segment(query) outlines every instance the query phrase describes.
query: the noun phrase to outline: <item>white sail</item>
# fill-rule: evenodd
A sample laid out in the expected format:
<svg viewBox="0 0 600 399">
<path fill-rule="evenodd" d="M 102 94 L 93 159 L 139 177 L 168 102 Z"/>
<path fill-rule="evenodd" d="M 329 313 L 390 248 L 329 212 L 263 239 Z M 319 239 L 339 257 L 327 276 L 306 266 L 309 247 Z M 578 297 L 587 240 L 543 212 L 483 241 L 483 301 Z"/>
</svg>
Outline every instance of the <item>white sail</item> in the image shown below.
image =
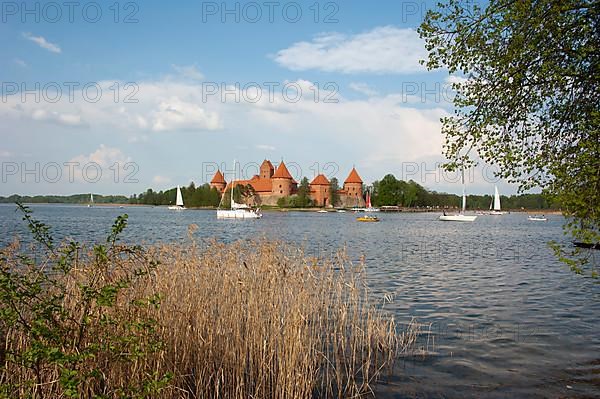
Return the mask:
<svg viewBox="0 0 600 399">
<path fill-rule="evenodd" d="M 499 211 L 501 210 L 500 197 L 499 192 L 497 186 L 495 186 L 494 205 L 494 209 L 495 211 Z"/>
<path fill-rule="evenodd" d="M 94 203 L 93 194 L 90 194 L 90 203 L 93 204 Z"/>
<path fill-rule="evenodd" d="M 179 185 L 177 186 L 176 199 L 176 204 L 173 206 L 169 206 L 168 209 L 175 210 L 183 210 L 187 209 L 185 208 L 182 196 L 181 190 Z"/>
<path fill-rule="evenodd" d="M 179 206 L 183 207 L 184 205 L 184 204 L 181 192 L 179 185 L 178 184 L 177 188 L 176 205 Z"/>
</svg>

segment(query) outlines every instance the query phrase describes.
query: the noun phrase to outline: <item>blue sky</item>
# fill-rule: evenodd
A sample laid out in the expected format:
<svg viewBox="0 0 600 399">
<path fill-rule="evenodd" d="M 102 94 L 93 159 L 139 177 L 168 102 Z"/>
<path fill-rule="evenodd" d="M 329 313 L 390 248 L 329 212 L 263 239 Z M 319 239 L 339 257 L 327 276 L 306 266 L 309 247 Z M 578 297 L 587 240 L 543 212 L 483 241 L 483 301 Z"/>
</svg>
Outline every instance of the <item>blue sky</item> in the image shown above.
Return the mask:
<svg viewBox="0 0 600 399">
<path fill-rule="evenodd" d="M 428 72 L 417 63 L 426 53 L 415 30 L 431 2 L 409 1 L 345 2 L 204 2 L 180 1 L 172 5 L 157 1 L 131 2 L 82 2 L 70 9 L 64 2 L 2 2 L 0 39 L 2 82 L 0 108 L 0 159 L 2 170 L 0 195 L 21 194 L 67 194 L 85 192 L 131 195 L 149 188 L 162 189 L 193 181 L 199 184 L 208 180 L 216 165 L 228 170 L 236 158 L 247 176 L 264 158 L 293 164 L 298 174 L 312 178 L 318 172 L 343 180 L 354 164 L 367 183 L 391 173 L 400 178 L 410 178 L 435 191 L 461 192 L 454 176 L 436 170 L 436 164 L 443 160 L 439 118 L 451 113 L 449 84 L 453 78 L 443 71 Z M 488 193 L 493 190 L 492 168 L 473 172 L 469 192 Z M 500 182 L 502 193 L 514 193 L 514 188 Z M 23 97 L 22 86 L 31 92 Z M 103 92 L 94 99 L 98 86 Z"/>
</svg>

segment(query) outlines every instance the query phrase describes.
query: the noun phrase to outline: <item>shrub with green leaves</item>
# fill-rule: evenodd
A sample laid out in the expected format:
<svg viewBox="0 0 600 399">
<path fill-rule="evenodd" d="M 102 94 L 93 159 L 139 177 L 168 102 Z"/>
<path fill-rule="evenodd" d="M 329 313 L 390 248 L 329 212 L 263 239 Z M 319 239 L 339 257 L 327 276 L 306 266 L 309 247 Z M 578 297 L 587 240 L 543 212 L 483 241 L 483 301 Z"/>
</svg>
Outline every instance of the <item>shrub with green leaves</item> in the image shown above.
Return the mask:
<svg viewBox="0 0 600 399">
<path fill-rule="evenodd" d="M 4 340 L 0 349 L 0 397 L 42 398 L 71 397 L 148 397 L 161 390 L 169 383 L 170 375 L 152 372 L 147 356 L 162 349 L 162 343 L 156 331 L 156 322 L 150 315 L 152 308 L 160 306 L 160 296 L 155 294 L 150 297 L 136 297 L 134 287 L 150 283 L 157 264 L 141 247 L 122 244 L 119 238 L 127 224 L 127 215 L 118 216 L 106 241 L 95 245 L 87 252 L 79 242 L 71 241 L 56 246 L 48 226 L 34 219 L 29 208 L 17 204 L 36 244 L 24 252 L 18 241 L 0 251 L 0 336 Z"/>
</svg>

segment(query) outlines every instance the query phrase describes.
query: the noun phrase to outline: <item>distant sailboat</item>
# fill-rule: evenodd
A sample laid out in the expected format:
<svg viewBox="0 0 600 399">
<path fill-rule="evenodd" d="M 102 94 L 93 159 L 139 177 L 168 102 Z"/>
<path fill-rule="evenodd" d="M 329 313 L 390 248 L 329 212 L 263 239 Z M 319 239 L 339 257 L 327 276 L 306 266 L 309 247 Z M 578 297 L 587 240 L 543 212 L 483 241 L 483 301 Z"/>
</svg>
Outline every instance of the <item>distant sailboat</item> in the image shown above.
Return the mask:
<svg viewBox="0 0 600 399">
<path fill-rule="evenodd" d="M 181 190 L 179 184 L 177 187 L 176 201 L 176 205 L 174 206 L 169 206 L 168 209 L 175 210 L 184 210 L 188 208 L 185 208 L 182 196 Z"/>
<path fill-rule="evenodd" d="M 547 219 L 544 215 L 540 216 L 535 215 L 531 216 L 528 216 L 528 220 L 531 221 L 547 221 Z"/>
<path fill-rule="evenodd" d="M 506 212 L 501 211 L 501 207 L 500 198 L 499 192 L 497 186 L 495 186 L 495 192 L 493 202 L 493 207 L 492 209 L 492 204 L 490 204 L 490 210 L 489 214 L 492 215 L 502 215 L 506 213 Z"/>
<path fill-rule="evenodd" d="M 87 206 L 88 207 L 92 207 L 94 204 L 93 194 L 91 192 L 90 197 L 90 201 Z"/>
<path fill-rule="evenodd" d="M 445 213 L 439 217 L 439 220 L 444 221 L 472 222 L 478 217 L 474 215 L 465 215 L 466 207 L 466 189 L 464 175 L 464 169 L 462 173 L 463 192 L 462 193 L 462 209 L 459 214 L 447 215 Z"/>
<path fill-rule="evenodd" d="M 366 208 L 363 209 L 363 211 L 368 212 L 378 212 L 381 210 L 378 208 L 372 207 L 371 200 L 370 192 L 368 191 L 367 190 L 366 197 Z"/>
</svg>

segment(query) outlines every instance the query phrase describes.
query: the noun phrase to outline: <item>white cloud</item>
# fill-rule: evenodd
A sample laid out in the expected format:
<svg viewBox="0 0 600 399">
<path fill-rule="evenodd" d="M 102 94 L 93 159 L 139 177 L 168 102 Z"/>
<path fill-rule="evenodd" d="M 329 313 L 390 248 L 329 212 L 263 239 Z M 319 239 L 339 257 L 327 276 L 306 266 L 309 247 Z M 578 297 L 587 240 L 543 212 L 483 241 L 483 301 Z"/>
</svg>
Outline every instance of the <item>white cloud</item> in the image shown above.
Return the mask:
<svg viewBox="0 0 600 399">
<path fill-rule="evenodd" d="M 29 32 L 25 32 L 24 34 L 23 32 L 23 37 L 35 43 L 42 48 L 54 53 L 60 53 L 62 52 L 61 48 L 57 45 L 46 40 L 44 37 L 40 36 L 34 36 L 30 33 Z"/>
<path fill-rule="evenodd" d="M 355 83 L 353 82 L 349 84 L 350 88 L 355 91 L 368 96 L 374 96 L 378 95 L 378 92 L 370 87 L 368 84 L 364 83 Z"/>
<path fill-rule="evenodd" d="M 254 147 L 257 149 L 267 151 L 275 151 L 276 149 L 277 148 L 271 145 L 261 144 L 259 144 Z"/>
<path fill-rule="evenodd" d="M 167 184 L 171 182 L 171 179 L 168 177 L 163 176 L 159 175 L 157 175 L 153 177 L 152 181 L 154 184 L 161 185 Z"/>
<path fill-rule="evenodd" d="M 113 185 L 116 179 L 123 176 L 119 175 L 125 170 L 125 164 L 132 162 L 131 158 L 125 155 L 121 149 L 100 144 L 99 148 L 88 154 L 82 154 L 70 159 L 73 170 L 73 177 L 76 183 L 101 183 Z"/>
<path fill-rule="evenodd" d="M 370 31 L 350 36 L 338 33 L 325 33 L 318 36 L 311 42 L 297 42 L 290 47 L 279 51 L 274 58 L 277 63 L 292 70 L 303 70 L 316 69 L 330 72 L 355 73 L 367 72 L 372 73 L 410 73 L 427 71 L 418 62 L 427 56 L 422 42 L 415 30 L 398 28 L 391 26 L 377 27 Z"/>
<path fill-rule="evenodd" d="M 80 115 L 56 112 L 57 111 L 50 111 L 43 109 L 34 109 L 31 115 L 31 119 L 38 121 L 50 122 L 66 126 L 79 127 L 87 125 L 83 121 Z"/>
<path fill-rule="evenodd" d="M 204 75 L 198 69 L 195 65 L 185 66 L 180 66 L 173 64 L 172 66 L 175 71 L 180 75 L 185 78 L 196 80 L 200 81 L 204 79 Z"/>
<path fill-rule="evenodd" d="M 122 165 L 128 162 L 131 162 L 131 158 L 125 156 L 121 150 L 117 148 L 105 146 L 105 145 L 101 143 L 98 149 L 87 155 L 83 154 L 71 159 L 71 162 L 77 162 L 83 165 L 90 163 L 96 163 L 103 168 L 108 168 L 117 162 Z"/>
<path fill-rule="evenodd" d="M 15 64 L 23 68 L 27 68 L 28 66 L 26 62 L 21 59 L 17 58 L 16 58 L 13 60 Z"/>
<path fill-rule="evenodd" d="M 133 151 L 143 173 L 140 177 L 145 190 L 147 184 L 167 185 L 166 176 L 186 176 L 196 170 L 195 183 L 201 182 L 199 159 L 221 162 L 234 158 L 254 161 L 262 159 L 266 151 L 276 151 L 289 160 L 302 165 L 304 176 L 313 177 L 311 166 L 318 163 L 322 169 L 328 161 L 339 165 L 337 176 L 342 182 L 354 163 L 366 183 L 380 178 L 386 173 L 398 174 L 404 162 L 430 162 L 441 157 L 442 141 L 439 118 L 448 115 L 442 104 L 413 104 L 401 93 L 375 94 L 367 98 L 349 99 L 336 93 L 337 103 L 324 103 L 325 96 L 332 93 L 322 89 L 317 91 L 319 101 L 315 102 L 315 83 L 305 80 L 292 82 L 302 89 L 302 99 L 294 103 L 285 100 L 278 89 L 272 101 L 265 92 L 258 102 L 235 101 L 231 95 L 223 102 L 219 93 L 206 99 L 202 98 L 202 85 L 167 79 L 139 82 L 138 103 L 115 103 L 111 95 L 104 96 L 98 103 L 86 103 L 77 92 L 74 103 L 69 103 L 67 95 L 57 103 L 22 102 L 19 95 L 9 95 L 6 102 L 0 102 L 0 132 L 19 129 L 23 140 L 36 140 L 40 131 L 50 131 L 60 140 L 73 140 L 73 131 L 63 126 L 85 125 L 86 131 L 82 140 L 69 141 L 74 146 L 84 146 L 101 136 L 103 142 L 124 143 L 122 149 L 104 146 L 74 158 L 81 163 L 92 161 L 103 164 L 106 169 L 116 162 L 128 162 L 125 150 Z M 172 162 L 182 150 L 193 149 L 194 155 Z M 114 181 L 103 180 L 107 192 L 115 192 Z M 43 157 L 46 149 L 38 144 L 33 157 Z M 108 93 L 113 82 L 99 82 L 103 92 Z M 165 136 L 162 132 L 173 134 L 190 130 L 195 133 L 182 136 Z M 440 183 L 426 181 L 428 188 L 440 190 Z M 202 132 L 220 130 L 208 140 Z M 460 192 L 460 186 L 448 184 L 449 190 Z M 133 185 L 123 188 L 128 192 L 139 189 Z M 55 126 L 40 127 L 39 123 L 50 123 Z M 113 178 L 111 172 L 106 172 L 107 179 Z M 72 158 L 72 152 L 63 158 Z M 71 193 L 74 186 L 67 186 Z M 475 189 L 475 183 L 469 189 Z"/>
<path fill-rule="evenodd" d="M 217 130 L 223 127 L 218 114 L 214 112 L 210 112 L 193 103 L 183 101 L 175 97 L 160 103 L 153 116 L 152 130 L 159 132 L 163 131 L 184 130 Z"/>
<path fill-rule="evenodd" d="M 103 94 L 97 103 L 85 101 L 81 91 L 76 90 L 72 93 L 74 101 L 70 100 L 66 90 L 57 101 L 45 101 L 43 93 L 38 94 L 42 101 L 33 101 L 33 96 L 24 101 L 19 93 L 6 96 L 5 101 L 0 102 L 0 118 L 9 118 L 17 120 L 32 120 L 39 123 L 48 123 L 70 127 L 83 127 L 109 129 L 127 135 L 128 142 L 145 141 L 149 132 L 196 131 L 211 131 L 223 129 L 223 121 L 217 110 L 221 104 L 209 104 L 203 102 L 201 85 L 187 83 L 168 80 L 140 82 L 132 99 L 137 100 L 136 104 L 125 102 L 125 93 L 131 94 L 132 90 L 124 91 L 119 102 L 115 103 L 113 93 L 115 82 L 98 82 Z M 120 87 L 124 87 L 124 83 L 119 81 Z"/>
</svg>

